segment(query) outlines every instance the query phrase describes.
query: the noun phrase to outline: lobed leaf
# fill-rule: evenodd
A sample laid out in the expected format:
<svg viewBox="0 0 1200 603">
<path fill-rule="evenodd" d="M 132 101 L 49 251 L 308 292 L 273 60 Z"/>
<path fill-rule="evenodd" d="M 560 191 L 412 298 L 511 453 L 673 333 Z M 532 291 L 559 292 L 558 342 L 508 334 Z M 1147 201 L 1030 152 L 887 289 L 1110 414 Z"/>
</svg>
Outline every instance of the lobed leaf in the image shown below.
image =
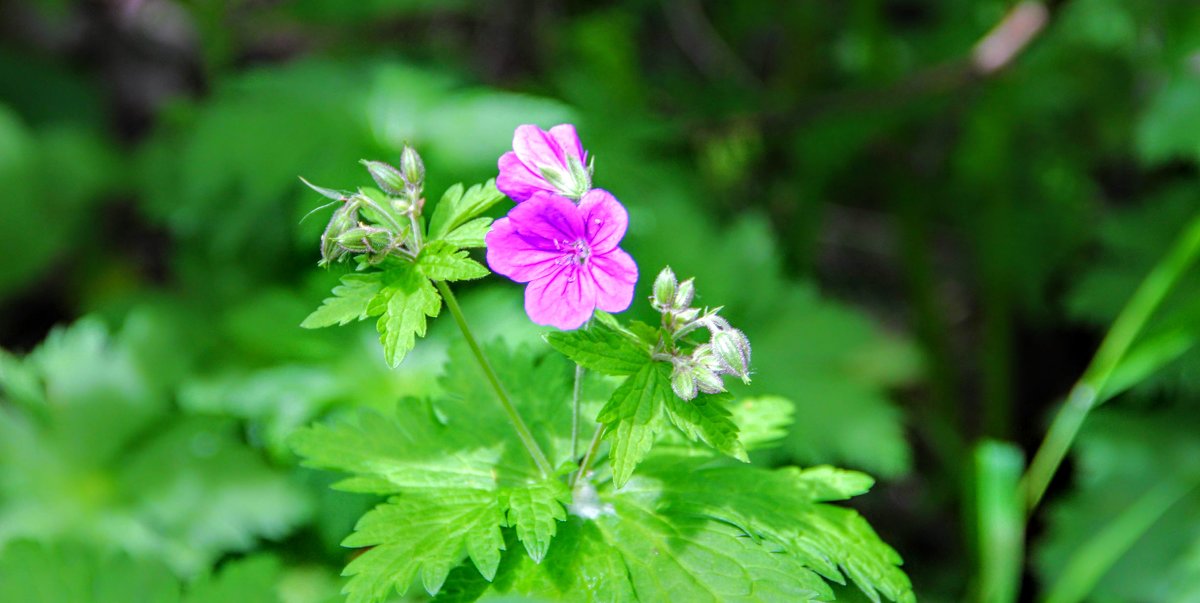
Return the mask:
<svg viewBox="0 0 1200 603">
<path fill-rule="evenodd" d="M 431 242 L 422 248 L 417 259 L 418 269 L 428 278 L 437 281 L 449 281 L 472 280 L 487 276 L 490 272 L 486 267 L 469 258 L 467 251 L 459 250 L 453 244 L 440 240 Z"/>
<path fill-rule="evenodd" d="M 650 361 L 649 351 L 646 346 L 621 333 L 605 322 L 596 321 L 587 328 L 573 331 L 555 331 L 548 334 L 546 338 L 550 345 L 579 365 L 587 369 L 614 376 L 633 375 Z"/>
<path fill-rule="evenodd" d="M 403 596 L 418 574 L 427 593 L 436 594 L 452 569 L 461 562 L 464 552 L 483 576 L 489 580 L 495 575 L 505 544 L 499 527 L 503 521 L 502 509 L 493 491 L 459 488 L 440 488 L 396 497 L 370 511 L 359 520 L 354 532 L 342 544 L 349 547 L 370 547 L 347 566 L 343 575 L 352 576 L 344 590 L 348 603 L 371 603 L 384 600 L 393 589 Z"/>
<path fill-rule="evenodd" d="M 489 180 L 485 183 L 475 185 L 464 192 L 462 184 L 457 184 L 449 188 L 438 203 L 430 219 L 428 233 L 430 240 L 442 239 L 456 229 L 489 209 L 505 197 L 495 186 L 494 180 Z"/>
<path fill-rule="evenodd" d="M 776 396 L 764 396 L 741 399 L 729 407 L 733 421 L 738 425 L 739 438 L 746 450 L 775 447 L 787 435 L 789 426 L 794 422 L 795 405 L 789 400 Z"/>
<path fill-rule="evenodd" d="M 480 217 L 468 221 L 439 239 L 459 248 L 477 248 L 485 246 L 485 237 L 493 221 L 490 217 Z"/>
<path fill-rule="evenodd" d="M 745 448 L 739 437 L 738 425 L 733 421 L 731 413 L 725 406 L 732 397 L 727 394 L 701 395 L 690 401 L 685 401 L 673 395 L 667 396 L 665 405 L 667 418 L 691 440 L 704 442 L 718 451 L 744 462 L 749 462 Z"/>
<path fill-rule="evenodd" d="M 597 420 L 606 425 L 607 436 L 611 441 L 611 462 L 614 482 L 617 487 L 624 485 L 637 465 L 649 452 L 661 427 L 664 401 L 673 396 L 670 390 L 669 379 L 669 367 L 663 363 L 647 362 L 615 391 L 609 401 L 600 411 Z"/>
<path fill-rule="evenodd" d="M 385 272 L 383 289 L 369 304 L 368 311 L 371 315 L 381 312 L 377 325 L 386 360 L 394 369 L 414 346 L 416 337 L 425 335 L 427 327 L 426 317 L 436 317 L 440 312 L 441 298 L 429 280 L 411 265 L 405 264 Z"/>
<path fill-rule="evenodd" d="M 371 302 L 382 289 L 382 273 L 374 272 L 370 273 L 354 273 L 343 276 L 339 285 L 332 290 L 333 296 L 324 300 L 321 306 L 301 322 L 301 327 L 310 329 L 337 325 L 341 326 L 353 321 L 362 320 L 370 316 L 369 310 Z"/>
<path fill-rule="evenodd" d="M 565 505 L 571 503 L 571 493 L 566 483 L 556 478 L 549 478 L 522 488 L 515 488 L 507 493 L 507 524 L 516 528 L 517 537 L 524 545 L 530 557 L 537 563 L 541 563 L 557 531 L 557 523 L 566 520 Z"/>
<path fill-rule="evenodd" d="M 899 567 L 901 560 L 898 554 L 878 537 L 866 521 L 854 510 L 821 503 L 826 500 L 837 500 L 865 492 L 872 480 L 861 473 L 824 467 L 802 470 L 792 467 L 772 471 L 745 465 L 720 464 L 702 457 L 657 455 L 644 463 L 640 478 L 627 487 L 629 495 L 644 499 L 654 498 L 661 514 L 682 517 L 702 516 L 737 527 L 753 538 L 761 538 L 778 544 L 788 553 L 829 580 L 842 583 L 847 575 L 872 601 L 878 601 L 880 594 L 894 601 L 915 601 L 910 581 Z"/>
</svg>

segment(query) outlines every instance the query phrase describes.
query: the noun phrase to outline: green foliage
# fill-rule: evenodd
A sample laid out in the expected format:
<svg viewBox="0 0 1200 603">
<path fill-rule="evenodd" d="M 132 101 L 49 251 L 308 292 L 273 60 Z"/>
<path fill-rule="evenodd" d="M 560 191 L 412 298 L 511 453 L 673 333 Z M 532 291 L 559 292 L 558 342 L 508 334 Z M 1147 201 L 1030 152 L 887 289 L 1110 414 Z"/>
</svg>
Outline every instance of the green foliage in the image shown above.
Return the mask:
<svg viewBox="0 0 1200 603">
<path fill-rule="evenodd" d="M 865 475 L 826 468 L 767 470 L 725 463 L 704 448 L 688 445 L 653 448 L 670 392 L 664 364 L 646 361 L 614 391 L 585 387 L 585 409 L 608 397 L 604 411 L 631 418 L 617 421 L 606 467 L 597 470 L 598 482 L 584 480 L 572 493 L 561 476 L 541 476 L 498 407 L 471 356 L 461 347 L 453 348 L 442 383 L 443 393 L 426 400 L 404 399 L 389 417 L 371 413 L 299 431 L 291 443 L 306 465 L 351 473 L 338 488 L 389 495 L 389 500 L 364 516 L 344 546 L 369 548 L 347 566 L 349 601 L 382 601 L 392 589 L 404 594 L 418 577 L 426 591 L 442 600 L 473 600 L 490 591 L 556 599 L 581 595 L 589 600 L 649 600 L 685 595 L 689 600 L 818 600 L 830 597 L 825 580 L 842 583 L 848 576 L 868 594 L 905 602 L 912 597 L 906 577 L 896 568 L 899 558 L 854 511 L 823 503 L 865 492 L 872 482 Z M 531 428 L 555 464 L 566 462 L 570 433 L 571 364 L 557 354 L 493 345 L 486 349 L 519 412 L 532 419 Z M 768 434 L 786 419 L 790 405 L 768 402 L 755 411 Z M 694 419 L 698 436 L 717 438 L 699 419 Z M 726 412 L 729 431 L 719 434 L 737 443 L 737 431 Z M 623 436 L 624 424 L 643 430 L 638 439 Z M 655 416 L 652 426 L 634 422 L 643 411 Z"/>
<path fill-rule="evenodd" d="M 252 549 L 260 538 L 281 538 L 309 516 L 310 504 L 305 494 L 240 440 L 233 422 L 219 418 L 172 415 L 167 391 L 152 379 L 153 365 L 142 364 L 131 343 L 109 335 L 97 320 L 83 320 L 69 329 L 56 331 L 40 348 L 23 360 L 5 356 L 0 374 L 0 390 L 9 403 L 0 407 L 0 546 L 13 540 L 67 538 L 121 549 L 133 555 L 155 557 L 183 576 L 202 572 L 223 553 Z"/>
<path fill-rule="evenodd" d="M 1200 452 L 1194 433 L 1195 413 L 1188 411 L 1148 414 L 1106 408 L 1091 417 L 1079 439 L 1075 455 L 1078 465 L 1075 490 L 1049 506 L 1047 536 L 1035 550 L 1035 566 L 1047 593 L 1057 601 L 1090 600 L 1105 597 L 1116 600 L 1183 601 L 1200 592 L 1200 578 L 1195 565 L 1196 551 L 1200 549 L 1200 492 L 1196 487 L 1200 482 Z"/>
<path fill-rule="evenodd" d="M 388 365 L 396 368 L 414 347 L 417 337 L 425 337 L 428 318 L 438 317 L 443 301 L 432 283 L 479 279 L 491 273 L 485 267 L 472 259 L 464 248 L 474 246 L 479 228 L 485 232 L 491 219 L 477 217 L 502 198 L 491 180 L 484 185 L 475 185 L 464 193 L 461 183 L 448 190 L 429 223 L 429 228 L 411 243 L 415 248 L 415 257 L 388 256 L 382 263 L 382 271 L 349 274 L 342 277 L 341 284 L 333 289 L 333 295 L 300 324 L 306 328 L 320 328 L 378 316 L 376 325 Z M 374 262 L 364 255 L 358 258 L 363 268 Z M 459 234 L 460 227 L 469 230 Z"/>
<path fill-rule="evenodd" d="M 320 307 L 306 318 L 300 325 L 305 328 L 316 328 L 347 324 L 353 321 L 367 319 L 370 315 L 368 311 L 372 301 L 380 292 L 383 287 L 382 272 L 347 274 L 341 278 L 341 284 L 332 290 L 333 297 L 326 299 Z"/>
<path fill-rule="evenodd" d="M 629 479 L 638 463 L 649 453 L 662 426 L 663 407 L 667 399 L 674 396 L 670 389 L 670 369 L 665 363 L 645 362 L 639 370 L 628 378 L 614 393 L 597 417 L 597 421 L 605 424 L 607 437 L 611 439 L 613 478 L 619 488 Z"/>
<path fill-rule="evenodd" d="M 480 489 L 455 489 L 443 481 L 442 488 L 429 490 L 423 494 L 407 493 L 375 508 L 360 520 L 353 534 L 342 543 L 350 547 L 371 547 L 347 566 L 345 574 L 352 577 L 345 589 L 349 603 L 381 601 L 394 589 L 404 594 L 418 573 L 426 591 L 434 595 L 440 590 L 450 570 L 459 564 L 464 550 L 483 577 L 493 577 L 500 560 L 500 551 L 504 545 L 499 526 L 503 521 L 503 511 L 494 493 Z"/>
<path fill-rule="evenodd" d="M 21 118 L 0 100 L 0 186 L 7 200 L 0 203 L 0 237 L 6 260 L 0 268 L 0 293 L 10 292 L 34 278 L 67 249 L 76 247 L 86 237 L 85 228 L 96 204 L 120 185 L 120 163 L 96 128 L 85 125 L 59 125 L 33 129 L 23 124 Z"/>
<path fill-rule="evenodd" d="M 437 317 L 441 307 L 441 299 L 426 275 L 422 273 L 423 266 L 401 266 L 384 273 L 384 285 L 380 292 L 369 301 L 367 309 L 368 315 L 381 315 L 377 323 L 377 329 L 380 333 L 386 360 L 393 367 L 398 366 L 415 344 L 415 337 L 426 335 L 426 317 Z"/>
<path fill-rule="evenodd" d="M 428 231 L 431 239 L 460 238 L 470 239 L 471 233 L 486 229 L 490 223 L 479 223 L 477 217 L 505 198 L 496 188 L 493 179 L 484 184 L 472 186 L 464 191 L 462 184 L 457 184 L 447 189 L 434 209 L 430 219 Z M 456 231 L 463 228 L 470 228 L 465 233 L 456 235 Z"/>
<path fill-rule="evenodd" d="M 22 601 L 42 603 L 118 603 L 141 600 L 147 603 L 221 603 L 235 600 L 250 603 L 281 603 L 276 591 L 280 572 L 279 561 L 267 556 L 251 557 L 225 564 L 216 574 L 206 574 L 185 587 L 160 560 L 138 559 L 121 554 L 105 554 L 96 549 L 74 544 L 45 545 L 19 540 L 0 551 L 0 599 L 7 601 Z"/>
<path fill-rule="evenodd" d="M 468 252 L 444 240 L 433 240 L 422 248 L 416 263 L 420 272 L 430 279 L 437 281 L 455 281 L 479 279 L 490 274 L 487 268 L 468 257 Z"/>
<path fill-rule="evenodd" d="M 624 334 L 602 321 L 596 321 L 587 328 L 573 331 L 555 331 L 547 334 L 547 340 L 552 347 L 586 369 L 596 371 L 606 375 L 621 376 L 634 375 L 650 361 L 648 349 L 645 345 Z"/>
<path fill-rule="evenodd" d="M 1146 205 L 1117 213 L 1104 223 L 1099 233 L 1099 261 L 1079 275 L 1068 301 L 1068 308 L 1072 315 L 1093 324 L 1104 325 L 1111 323 L 1149 270 L 1162 258 L 1194 212 L 1197 196 L 1191 187 L 1180 186 L 1166 189 Z M 1200 308 L 1195 301 L 1200 290 L 1200 280 L 1193 271 L 1183 275 L 1133 346 L 1114 385 L 1119 389 L 1130 387 L 1141 397 L 1155 393 L 1191 394 L 1200 391 L 1196 370 L 1200 367 L 1200 351 L 1195 350 L 1196 334 L 1200 323 Z"/>
<path fill-rule="evenodd" d="M 749 462 L 744 445 L 739 437 L 738 425 L 732 420 L 732 413 L 725 407 L 733 399 L 728 394 L 700 396 L 690 401 L 684 401 L 673 395 L 667 395 L 665 401 L 666 415 L 674 425 L 690 439 L 696 441 L 701 441 L 722 453 L 742 461 Z"/>
</svg>

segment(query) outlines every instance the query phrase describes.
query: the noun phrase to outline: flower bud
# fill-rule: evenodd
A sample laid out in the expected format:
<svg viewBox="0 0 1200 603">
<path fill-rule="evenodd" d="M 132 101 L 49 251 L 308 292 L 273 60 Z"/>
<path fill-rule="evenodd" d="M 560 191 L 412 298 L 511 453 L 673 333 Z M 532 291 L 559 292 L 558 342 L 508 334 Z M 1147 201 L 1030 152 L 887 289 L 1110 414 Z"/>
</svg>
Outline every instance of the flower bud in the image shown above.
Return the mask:
<svg viewBox="0 0 1200 603">
<path fill-rule="evenodd" d="M 684 309 L 690 306 L 694 298 L 695 289 L 694 284 L 694 279 L 689 278 L 678 285 L 673 304 L 675 309 Z"/>
<path fill-rule="evenodd" d="M 591 168 L 587 168 L 582 164 L 580 160 L 572 155 L 568 155 L 568 165 L 574 186 L 574 198 L 580 198 L 591 189 Z"/>
<path fill-rule="evenodd" d="M 750 382 L 749 373 L 751 350 L 748 338 L 739 330 L 733 328 L 716 332 L 712 337 L 711 344 L 713 353 L 720 362 L 726 372 L 738 376 L 746 383 Z"/>
<path fill-rule="evenodd" d="M 388 248 L 392 242 L 391 234 L 384 229 L 360 226 L 344 231 L 337 239 L 337 244 L 348 251 L 356 253 L 377 253 Z"/>
<path fill-rule="evenodd" d="M 399 195 L 403 193 L 406 187 L 405 180 L 400 171 L 394 167 L 384 162 L 365 160 L 359 161 L 366 167 L 376 184 L 384 191 L 392 195 Z"/>
<path fill-rule="evenodd" d="M 575 157 L 568 157 L 566 172 L 559 166 L 544 165 L 538 166 L 539 175 L 561 195 L 574 200 L 578 200 L 591 189 L 591 178 L 587 169 Z"/>
<path fill-rule="evenodd" d="M 353 203 L 347 203 L 335 210 L 321 237 L 321 252 L 322 256 L 321 265 L 326 266 L 338 260 L 345 255 L 346 250 L 339 245 L 339 240 L 342 235 L 358 226 L 357 217 L 357 205 Z"/>
<path fill-rule="evenodd" d="M 652 303 L 655 308 L 661 311 L 669 309 L 673 303 L 675 296 L 678 283 L 675 275 L 669 267 L 665 267 L 657 276 L 653 286 L 653 296 Z"/>
<path fill-rule="evenodd" d="M 409 188 L 418 191 L 422 189 L 425 175 L 425 168 L 421 158 L 413 146 L 405 145 L 400 157 L 400 172 L 405 182 Z"/>
<path fill-rule="evenodd" d="M 708 394 L 717 394 L 725 391 L 724 383 L 719 375 L 714 371 L 705 366 L 697 365 L 692 369 L 692 375 L 698 389 L 702 392 Z"/>
<path fill-rule="evenodd" d="M 686 308 L 681 310 L 676 311 L 676 315 L 678 323 L 686 324 L 696 320 L 700 313 L 700 309 L 696 308 Z"/>
<path fill-rule="evenodd" d="M 683 400 L 691 400 L 695 398 L 697 394 L 697 384 L 693 375 L 692 367 L 687 363 L 676 363 L 671 378 L 671 387 L 676 396 Z"/>
</svg>

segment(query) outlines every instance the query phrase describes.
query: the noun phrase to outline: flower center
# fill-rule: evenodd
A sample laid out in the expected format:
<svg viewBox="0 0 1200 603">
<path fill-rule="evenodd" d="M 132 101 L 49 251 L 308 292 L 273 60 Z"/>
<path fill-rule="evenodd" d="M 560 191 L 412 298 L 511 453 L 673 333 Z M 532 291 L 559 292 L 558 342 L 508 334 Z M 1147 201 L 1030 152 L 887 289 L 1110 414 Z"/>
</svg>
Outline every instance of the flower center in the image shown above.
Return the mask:
<svg viewBox="0 0 1200 603">
<path fill-rule="evenodd" d="M 565 265 L 571 263 L 581 267 L 586 265 L 591 255 L 591 250 L 587 243 L 582 239 L 578 239 L 574 241 L 562 240 L 555 240 L 555 245 L 556 249 L 562 252 L 562 256 L 555 261 L 560 265 Z"/>
</svg>

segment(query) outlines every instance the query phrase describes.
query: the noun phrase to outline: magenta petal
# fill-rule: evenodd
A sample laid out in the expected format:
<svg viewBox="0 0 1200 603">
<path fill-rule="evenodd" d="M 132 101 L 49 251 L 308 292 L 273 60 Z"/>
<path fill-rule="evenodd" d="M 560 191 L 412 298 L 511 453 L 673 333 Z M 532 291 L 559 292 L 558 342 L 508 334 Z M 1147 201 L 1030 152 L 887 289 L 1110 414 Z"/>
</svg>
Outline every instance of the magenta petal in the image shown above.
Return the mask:
<svg viewBox="0 0 1200 603">
<path fill-rule="evenodd" d="M 533 125 L 521 125 L 515 131 L 513 143 L 513 148 L 516 154 L 524 164 L 536 173 L 540 167 L 551 167 L 566 170 L 566 159 L 557 141 L 548 133 Z"/>
<path fill-rule="evenodd" d="M 582 217 L 578 207 L 568 199 L 551 193 L 540 192 L 512 209 L 508 215 L 517 233 L 528 240 L 533 247 L 548 251 L 560 250 L 563 246 L 574 242 L 584 236 Z"/>
<path fill-rule="evenodd" d="M 550 128 L 548 133 L 554 138 L 563 152 L 568 155 L 573 156 L 580 161 L 580 163 L 586 167 L 586 154 L 584 150 L 575 128 L 573 124 L 561 124 Z"/>
<path fill-rule="evenodd" d="M 605 254 L 590 258 L 590 273 L 596 289 L 596 307 L 607 312 L 622 312 L 630 306 L 638 276 L 638 268 L 631 256 L 623 250 L 615 249 Z"/>
<path fill-rule="evenodd" d="M 485 237 L 486 249 L 486 260 L 492 271 L 518 282 L 528 282 L 546 275 L 560 267 L 554 262 L 560 257 L 561 253 L 535 248 L 525 237 L 519 236 L 508 217 L 496 220 Z"/>
<path fill-rule="evenodd" d="M 592 189 L 582 196 L 579 208 L 584 224 L 586 240 L 594 253 L 605 253 L 617 247 L 626 232 L 628 221 L 627 210 L 609 193 L 601 189 Z"/>
<path fill-rule="evenodd" d="M 510 151 L 502 155 L 498 161 L 499 173 L 496 179 L 496 185 L 499 190 L 516 202 L 523 202 L 538 192 L 552 190 L 542 177 L 533 173 L 521 161 L 515 153 Z"/>
<path fill-rule="evenodd" d="M 537 324 L 553 326 L 565 330 L 578 329 L 593 315 L 596 304 L 596 287 L 592 279 L 584 277 L 577 266 L 569 264 L 561 267 L 559 271 L 535 280 L 528 285 L 525 292 L 525 309 L 530 318 Z"/>
</svg>

